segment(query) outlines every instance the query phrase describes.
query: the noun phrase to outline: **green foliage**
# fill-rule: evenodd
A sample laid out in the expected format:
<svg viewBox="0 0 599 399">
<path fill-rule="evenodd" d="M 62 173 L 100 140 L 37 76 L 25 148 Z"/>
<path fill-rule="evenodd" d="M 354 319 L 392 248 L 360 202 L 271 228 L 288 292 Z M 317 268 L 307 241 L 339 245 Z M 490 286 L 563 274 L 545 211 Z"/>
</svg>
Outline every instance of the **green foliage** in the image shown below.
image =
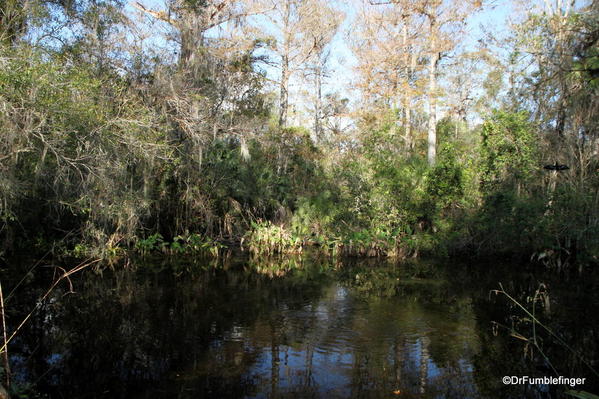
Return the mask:
<svg viewBox="0 0 599 399">
<path fill-rule="evenodd" d="M 0 29 L 0 109 L 0 254 L 32 249 L 43 253 L 54 248 L 68 256 L 122 256 L 131 248 L 145 255 L 152 253 L 220 255 L 224 242 L 240 243 L 254 254 L 294 253 L 309 245 L 334 256 L 408 257 L 424 253 L 447 254 L 460 250 L 517 252 L 554 265 L 579 260 L 597 262 L 597 167 L 590 144 L 596 135 L 595 109 L 597 49 L 584 38 L 596 30 L 596 12 L 574 12 L 562 22 L 569 28 L 559 44 L 574 51 L 551 50 L 563 63 L 563 72 L 547 65 L 515 78 L 509 99 L 500 98 L 507 71 L 499 61 L 480 53 L 492 69 L 481 86 L 487 92 L 474 103 L 482 113 L 491 105 L 498 106 L 479 127 L 468 126 L 472 118 L 462 109 L 453 110 L 437 124 L 437 163 L 431 168 L 426 161 L 426 113 L 417 106 L 411 110 L 409 130 L 402 119 L 403 113 L 380 98 L 356 122 L 356 128 L 344 135 L 338 125 L 314 141 L 308 128 L 278 126 L 273 95 L 266 90 L 267 80 L 257 67 L 259 48 L 273 44 L 258 36 L 237 49 L 216 39 L 195 47 L 201 33 L 182 23 L 179 61 L 170 61 L 143 49 L 124 49 L 111 46 L 116 33 L 122 33 L 122 1 L 97 3 L 69 2 L 50 9 L 40 2 L 14 26 Z M 529 50 L 555 46 L 551 16 L 530 14 L 513 38 L 514 48 L 509 62 L 515 62 Z M 207 5 L 202 1 L 185 1 L 172 10 L 174 19 L 192 17 Z M 542 170 L 543 162 L 558 160 L 577 166 L 559 176 Z M 79 20 L 81 32 L 64 34 L 60 18 Z M 52 31 L 65 42 L 49 44 L 46 33 Z M 333 114 L 349 111 L 346 104 Z M 26 43 L 38 39 L 34 48 Z"/>
<path fill-rule="evenodd" d="M 587 81 L 593 89 L 599 89 L 599 49 L 595 47 L 588 48 L 588 50 L 580 60 L 574 63 L 573 73 L 573 77 L 578 80 Z"/>
<path fill-rule="evenodd" d="M 426 192 L 429 201 L 431 201 L 438 207 L 442 209 L 453 205 L 463 197 L 464 193 L 464 178 L 461 165 L 459 165 L 454 147 L 450 144 L 446 144 L 442 148 L 440 152 L 436 163 L 433 168 L 428 171 L 427 176 Z"/>
<path fill-rule="evenodd" d="M 189 254 L 207 254 L 213 257 L 219 257 L 220 251 L 227 248 L 224 244 L 218 242 L 208 237 L 204 237 L 198 234 L 181 235 L 174 237 L 170 243 L 165 241 L 161 234 L 155 233 L 144 239 L 138 239 L 135 244 L 135 249 L 143 255 L 147 255 L 152 252 L 161 252 L 174 255 Z"/>
<path fill-rule="evenodd" d="M 7 111 L 0 116 L 0 129 L 3 133 L 2 151 L 14 155 L 3 160 L 1 167 L 6 180 L 0 186 L 4 229 L 10 232 L 17 226 L 44 226 L 45 234 L 52 235 L 58 229 L 86 226 L 83 230 L 86 241 L 92 246 L 105 247 L 125 236 L 133 236 L 140 220 L 149 207 L 140 182 L 152 168 L 153 159 L 161 153 L 161 132 L 144 127 L 153 118 L 138 100 L 122 98 L 126 92 L 123 80 L 113 76 L 102 79 L 96 78 L 86 65 L 73 65 L 58 56 L 50 59 L 31 49 L 21 47 L 20 52 L 5 51 L 0 57 L 5 66 L 0 72 L 0 102 Z"/>
<path fill-rule="evenodd" d="M 164 241 L 163 235 L 156 233 L 151 235 L 144 239 L 140 239 L 136 242 L 135 247 L 138 250 L 144 255 L 149 253 L 153 251 L 160 251 L 164 249 L 167 245 Z"/>
<path fill-rule="evenodd" d="M 214 257 L 218 257 L 221 251 L 227 248 L 227 246 L 209 237 L 202 236 L 198 234 L 191 234 L 187 235 L 175 237 L 170 247 L 171 251 L 177 253 L 207 253 Z"/>
<path fill-rule="evenodd" d="M 329 187 L 309 198 L 305 197 L 301 197 L 297 200 L 294 213 L 291 219 L 291 229 L 295 235 L 303 237 L 320 237 L 333 234 L 335 231 L 335 222 L 339 217 L 341 212 L 338 193 L 334 193 Z"/>
<path fill-rule="evenodd" d="M 516 192 L 501 190 L 487 196 L 482 209 L 478 216 L 475 227 L 478 235 L 480 244 L 485 246 L 480 249 L 486 252 L 493 251 L 507 253 L 526 253 L 536 246 L 534 242 L 544 239 L 542 220 L 546 204 L 545 200 L 518 196 Z"/>
<path fill-rule="evenodd" d="M 399 255 L 401 251 L 399 240 L 401 236 L 399 232 L 392 232 L 385 229 L 374 229 L 370 230 L 363 230 L 347 233 L 337 245 L 337 253 L 347 256 L 361 256 L 370 257 L 393 256 Z"/>
<path fill-rule="evenodd" d="M 500 183 L 507 183 L 511 184 L 525 182 L 532 177 L 534 170 L 538 166 L 536 141 L 532 127 L 528 120 L 528 114 L 524 112 L 517 112 L 495 111 L 483 125 L 481 130 L 482 140 L 480 149 L 481 153 L 481 160 L 482 182 L 484 187 L 493 187 Z"/>
<path fill-rule="evenodd" d="M 251 253 L 257 255 L 268 255 L 286 253 L 298 253 L 302 251 L 302 242 L 301 238 L 288 231 L 285 227 L 273 224 L 269 221 L 252 223 L 252 229 L 246 233 L 242 242 L 242 248 L 246 248 Z"/>
</svg>

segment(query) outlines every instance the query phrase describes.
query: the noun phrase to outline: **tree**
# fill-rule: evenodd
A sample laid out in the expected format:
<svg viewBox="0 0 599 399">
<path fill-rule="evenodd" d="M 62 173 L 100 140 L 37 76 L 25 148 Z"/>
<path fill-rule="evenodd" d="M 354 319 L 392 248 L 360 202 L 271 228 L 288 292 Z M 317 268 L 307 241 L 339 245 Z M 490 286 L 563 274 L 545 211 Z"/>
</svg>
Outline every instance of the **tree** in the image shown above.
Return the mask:
<svg viewBox="0 0 599 399">
<path fill-rule="evenodd" d="M 206 33 L 213 28 L 257 14 L 264 12 L 263 8 L 253 8 L 254 2 L 250 1 L 228 0 L 210 0 L 206 1 L 190 0 L 167 0 L 166 10 L 153 10 L 138 2 L 133 3 L 134 7 L 147 14 L 168 24 L 174 31 L 179 47 L 179 64 L 182 69 L 193 72 L 195 67 L 201 62 L 202 49 L 206 47 Z"/>
<path fill-rule="evenodd" d="M 412 1 L 393 1 L 391 2 L 369 2 L 361 11 L 360 17 L 357 21 L 355 40 L 353 47 L 358 60 L 359 87 L 370 102 L 401 111 L 401 122 L 405 145 L 408 150 L 413 149 L 414 141 L 412 130 L 412 110 L 420 93 L 420 68 L 419 61 L 423 55 L 423 41 L 419 33 L 423 21 L 417 14 Z"/>
<path fill-rule="evenodd" d="M 533 175 L 537 162 L 537 147 L 534 132 L 528 120 L 529 116 L 527 112 L 512 113 L 503 111 L 495 111 L 489 119 L 482 125 L 481 163 L 483 191 L 489 192 L 501 185 L 516 188 L 519 193 L 522 186 Z"/>
<path fill-rule="evenodd" d="M 365 71 L 363 80 L 368 87 L 374 82 L 384 81 L 383 92 L 392 88 L 392 92 L 399 100 L 395 103 L 403 105 L 403 122 L 405 133 L 404 137 L 409 147 L 413 146 L 411 135 L 411 116 L 412 102 L 415 92 L 413 88 L 419 86 L 418 72 L 419 62 L 425 61 L 428 67 L 426 77 L 419 77 L 427 82 L 426 96 L 428 100 L 427 157 L 429 164 L 433 165 L 435 161 L 437 141 L 436 135 L 438 92 L 438 65 L 443 56 L 454 50 L 458 38 L 469 14 L 480 7 L 479 2 L 452 2 L 436 0 L 407 1 L 403 0 L 369 1 L 370 6 L 376 5 L 383 10 L 372 12 L 367 8 L 361 23 L 361 39 L 358 43 L 358 56 L 363 62 L 361 69 Z M 422 35 L 423 27 L 426 27 L 426 35 Z M 390 99 L 389 93 L 383 96 Z M 397 90 L 403 95 L 396 95 Z"/>
<path fill-rule="evenodd" d="M 328 46 L 336 33 L 343 19 L 343 14 L 330 7 L 325 1 L 319 0 L 311 0 L 310 6 L 313 11 L 306 18 L 304 22 L 300 27 L 303 35 L 313 47 L 311 54 L 308 60 L 309 64 L 306 74 L 313 77 L 315 95 L 313 96 L 314 100 L 314 130 L 315 136 L 318 140 L 322 139 L 323 131 L 322 121 L 323 117 L 323 81 L 326 75 L 326 69 L 330 54 L 330 50 Z"/>
<path fill-rule="evenodd" d="M 424 0 L 416 4 L 417 12 L 427 19 L 428 31 L 428 122 L 427 137 L 428 145 L 427 158 L 430 165 L 435 164 L 437 140 L 436 134 L 437 114 L 437 75 L 438 65 L 443 55 L 453 50 L 457 42 L 457 38 L 461 32 L 468 16 L 474 11 L 480 8 L 482 4 L 478 1 L 454 2 L 448 2 L 441 0 Z"/>
<path fill-rule="evenodd" d="M 29 2 L 21 0 L 4 0 L 0 5 L 0 42 L 5 44 L 12 45 L 24 34 L 26 27 L 27 7 L 26 7 Z"/>
<path fill-rule="evenodd" d="M 272 11 L 266 13 L 269 23 L 267 24 L 261 23 L 260 27 L 264 33 L 272 38 L 271 50 L 275 57 L 275 62 L 280 72 L 278 83 L 279 98 L 278 121 L 279 127 L 286 127 L 288 123 L 289 103 L 289 91 L 290 81 L 295 73 L 305 68 L 305 64 L 314 54 L 319 44 L 324 49 L 326 38 L 322 36 L 320 40 L 310 32 L 309 26 L 315 27 L 314 23 L 318 18 L 319 12 L 324 11 L 319 9 L 324 3 L 314 0 L 285 0 L 281 1 L 267 0 L 260 0 L 265 8 L 271 7 Z M 325 29 L 321 25 L 318 29 Z M 325 6 L 324 13 L 328 12 Z"/>
</svg>

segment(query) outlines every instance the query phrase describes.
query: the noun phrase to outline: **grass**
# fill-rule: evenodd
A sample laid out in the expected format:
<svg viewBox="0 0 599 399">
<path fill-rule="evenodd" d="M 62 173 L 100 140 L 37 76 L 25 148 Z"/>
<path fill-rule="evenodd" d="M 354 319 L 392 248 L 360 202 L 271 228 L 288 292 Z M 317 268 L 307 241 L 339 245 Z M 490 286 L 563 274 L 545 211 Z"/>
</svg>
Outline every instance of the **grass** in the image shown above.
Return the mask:
<svg viewBox="0 0 599 399">
<path fill-rule="evenodd" d="M 241 242 L 241 246 L 243 250 L 248 250 L 251 254 L 256 255 L 293 254 L 301 253 L 304 245 L 304 240 L 300 237 L 294 234 L 284 227 L 268 222 L 252 223 L 252 229 L 245 234 Z"/>
<path fill-rule="evenodd" d="M 530 321 L 532 328 L 532 336 L 528 337 L 516 331 L 514 327 L 501 326 L 498 322 L 493 324 L 495 329 L 500 326 L 509 329 L 511 336 L 522 341 L 526 342 L 526 345 L 536 348 L 557 376 L 563 375 L 559 373 L 543 350 L 540 342 L 539 331 L 544 331 L 556 341 L 561 346 L 574 355 L 576 359 L 586 366 L 592 374 L 599 378 L 599 374 L 580 352 L 574 349 L 552 329 L 537 318 L 537 304 L 539 304 L 547 309 L 549 305 L 549 295 L 547 288 L 544 284 L 540 284 L 531 300 L 533 309 L 529 310 L 506 291 L 501 283 L 499 285 L 500 289 L 491 291 L 491 293 L 504 296 L 509 300 L 527 316 L 525 320 Z M 584 399 L 599 399 L 596 395 L 583 391 L 578 391 L 568 390 L 565 393 L 571 396 Z"/>
</svg>

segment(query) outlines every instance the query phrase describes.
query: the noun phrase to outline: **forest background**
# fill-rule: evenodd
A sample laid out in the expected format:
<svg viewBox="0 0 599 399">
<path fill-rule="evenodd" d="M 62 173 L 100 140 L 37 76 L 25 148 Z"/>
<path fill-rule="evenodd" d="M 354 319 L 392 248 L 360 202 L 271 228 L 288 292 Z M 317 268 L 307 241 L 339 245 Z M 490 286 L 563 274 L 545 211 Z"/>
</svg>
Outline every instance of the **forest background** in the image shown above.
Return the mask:
<svg viewBox="0 0 599 399">
<path fill-rule="evenodd" d="M 517 1 L 381 0 L 361 1 L 287 0 L 178 0 L 126 2 L 118 0 L 4 0 L 0 5 L 0 255 L 5 258 L 21 253 L 76 257 L 114 257 L 133 252 L 218 253 L 223 247 L 239 245 L 254 253 L 296 253 L 309 246 L 332 255 L 409 257 L 422 254 L 512 257 L 531 259 L 556 267 L 597 264 L 599 251 L 598 97 L 599 79 L 599 2 L 571 0 Z"/>
</svg>

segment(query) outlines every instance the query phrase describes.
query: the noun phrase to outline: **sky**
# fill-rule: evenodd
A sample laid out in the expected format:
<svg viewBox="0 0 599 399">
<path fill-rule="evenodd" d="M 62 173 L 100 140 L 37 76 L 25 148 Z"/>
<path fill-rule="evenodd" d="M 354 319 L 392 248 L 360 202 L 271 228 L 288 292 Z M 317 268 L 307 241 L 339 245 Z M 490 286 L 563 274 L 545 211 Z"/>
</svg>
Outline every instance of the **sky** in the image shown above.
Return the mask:
<svg viewBox="0 0 599 399">
<path fill-rule="evenodd" d="M 356 76 L 354 71 L 357 61 L 349 46 L 348 42 L 351 37 L 351 28 L 357 13 L 357 5 L 361 0 L 332 0 L 329 4 L 345 13 L 346 17 L 342 25 L 330 44 L 331 54 L 328 67 L 329 72 L 323 88 L 323 94 L 335 93 L 354 101 L 359 98 L 359 94 L 352 87 Z M 460 50 L 472 51 L 479 45 L 478 40 L 484 36 L 486 32 L 492 31 L 495 37 L 504 35 L 508 28 L 508 19 L 513 10 L 513 0 L 491 0 L 483 10 L 471 16 L 468 20 L 463 42 L 459 43 Z M 298 105 L 300 109 L 307 99 L 297 90 L 300 86 L 305 88 L 306 84 L 297 73 L 290 81 L 290 103 Z M 251 24 L 260 26 L 277 38 L 276 30 L 268 18 L 259 16 L 249 19 Z M 261 67 L 271 81 L 275 82 L 279 80 L 280 74 L 279 67 L 263 65 Z M 157 10 L 165 10 L 165 0 L 138 0 L 143 6 Z M 127 10 L 132 13 L 137 12 L 129 3 Z M 276 93 L 277 89 L 274 85 L 270 88 Z M 218 30 L 214 30 L 211 34 L 218 35 Z"/>
<path fill-rule="evenodd" d="M 344 22 L 331 43 L 331 58 L 329 67 L 334 78 L 329 85 L 334 90 L 339 90 L 348 86 L 352 79 L 353 69 L 356 64 L 356 59 L 348 45 L 347 40 L 356 15 L 356 1 L 332 0 L 328 3 L 347 14 Z M 468 42 L 464 44 L 469 47 L 474 47 L 478 38 L 484 34 L 480 26 L 499 32 L 506 30 L 506 21 L 512 9 L 510 0 L 494 0 L 481 12 L 474 15 L 468 20 L 467 34 Z M 136 1 L 148 8 L 156 10 L 166 10 L 165 0 L 133 0 L 125 7 L 130 14 L 138 11 L 130 5 Z M 253 22 L 261 25 L 275 35 L 276 30 L 268 27 L 270 21 L 266 18 L 258 18 L 254 17 Z M 271 77 L 276 78 L 277 71 L 269 70 Z"/>
</svg>

